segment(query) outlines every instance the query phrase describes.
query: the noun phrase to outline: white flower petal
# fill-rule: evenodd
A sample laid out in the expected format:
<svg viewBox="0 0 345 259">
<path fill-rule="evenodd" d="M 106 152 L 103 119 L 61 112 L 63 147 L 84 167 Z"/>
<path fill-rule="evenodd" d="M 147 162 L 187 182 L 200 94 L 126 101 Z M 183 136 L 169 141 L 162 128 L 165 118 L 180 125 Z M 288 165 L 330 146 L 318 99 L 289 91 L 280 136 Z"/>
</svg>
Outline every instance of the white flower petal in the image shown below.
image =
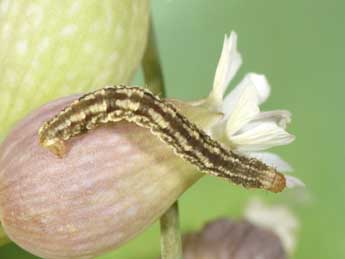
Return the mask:
<svg viewBox="0 0 345 259">
<path fill-rule="evenodd" d="M 246 125 L 246 127 L 238 134 L 230 137 L 230 141 L 236 146 L 239 151 L 258 151 L 267 149 L 275 146 L 284 145 L 292 142 L 296 138 L 287 132 L 282 128 L 278 126 L 275 122 L 268 121 L 266 122 L 252 122 Z"/>
<path fill-rule="evenodd" d="M 301 187 L 305 187 L 305 184 L 299 179 L 295 177 L 287 175 L 285 175 L 286 181 L 286 186 L 289 188 Z"/>
<path fill-rule="evenodd" d="M 226 117 L 230 114 L 231 114 L 234 109 L 235 106 L 238 102 L 240 97 L 247 85 L 246 82 L 247 82 L 246 80 L 242 80 L 241 83 L 238 84 L 224 99 L 222 106 L 222 110 Z"/>
<path fill-rule="evenodd" d="M 299 227 L 299 223 L 294 215 L 290 211 L 287 206 L 279 205 L 269 207 L 260 200 L 256 198 L 250 201 L 245 211 L 245 215 L 246 219 L 256 225 L 269 229 L 277 234 L 280 238 L 286 250 L 290 254 L 292 254 L 295 248 L 296 240 L 296 233 Z"/>
<path fill-rule="evenodd" d="M 279 156 L 276 154 L 268 152 L 251 152 L 246 154 L 250 157 L 252 157 L 260 160 L 266 164 L 277 169 L 278 171 L 283 172 L 292 172 L 293 170 L 293 168 L 285 161 Z"/>
<path fill-rule="evenodd" d="M 242 63 L 242 59 L 240 54 L 237 49 L 237 35 L 235 32 L 231 32 L 230 37 L 225 36 L 222 52 L 218 64 L 215 75 L 212 92 L 211 91 L 210 97 L 218 103 L 221 104 L 224 94 L 229 83 L 232 79 L 238 70 Z"/>
<path fill-rule="evenodd" d="M 226 133 L 229 139 L 237 132 L 246 124 L 252 120 L 255 116 L 259 114 L 260 111 L 258 105 L 257 92 L 253 85 L 244 83 L 239 85 L 238 89 L 238 93 L 234 93 L 237 95 L 232 105 L 229 109 L 231 109 L 231 113 L 227 115 L 226 129 Z"/>
<path fill-rule="evenodd" d="M 256 74 L 252 73 L 248 73 L 243 79 L 225 98 L 223 104 L 223 112 L 226 114 L 230 114 L 234 108 L 234 106 L 237 102 L 239 97 L 243 91 L 243 89 L 250 86 L 254 88 L 256 91 L 256 95 L 257 105 L 261 104 L 262 103 L 267 99 L 270 93 L 270 87 L 267 82 L 266 77 L 263 75 Z"/>
<path fill-rule="evenodd" d="M 271 88 L 270 90 L 270 86 L 265 76 L 263 75 L 253 73 L 249 73 L 247 76 L 247 80 L 249 80 L 255 87 L 258 93 L 258 97 L 259 103 L 260 104 L 266 101 L 270 94 Z"/>
<path fill-rule="evenodd" d="M 291 121 L 291 114 L 289 111 L 285 110 L 275 110 L 277 111 L 262 112 L 257 115 L 253 120 L 254 121 L 270 121 L 274 122 L 280 127 L 285 129 L 288 123 L 289 124 Z"/>
</svg>

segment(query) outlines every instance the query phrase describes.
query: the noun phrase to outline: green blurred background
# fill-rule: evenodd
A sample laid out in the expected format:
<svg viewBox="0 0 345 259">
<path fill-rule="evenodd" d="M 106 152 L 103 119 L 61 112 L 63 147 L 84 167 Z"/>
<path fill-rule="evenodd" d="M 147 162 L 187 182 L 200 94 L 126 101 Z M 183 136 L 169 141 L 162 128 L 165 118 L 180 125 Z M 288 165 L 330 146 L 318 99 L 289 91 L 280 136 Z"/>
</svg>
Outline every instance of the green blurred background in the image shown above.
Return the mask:
<svg viewBox="0 0 345 259">
<path fill-rule="evenodd" d="M 343 82 L 345 53 L 345 2 L 341 0 L 291 0 L 287 1 L 273 0 L 220 0 L 216 1 L 204 0 L 153 0 L 152 9 L 166 80 L 168 96 L 188 100 L 192 100 L 206 96 L 210 89 L 225 33 L 235 30 L 239 36 L 239 48 L 243 56 L 244 64 L 235 81 L 239 81 L 246 72 L 265 73 L 272 87 L 272 96 L 263 108 L 268 109 L 287 108 L 293 113 L 293 122 L 289 130 L 298 137 L 292 145 L 274 149 L 294 166 L 296 175 L 306 183 L 307 193 L 289 191 L 282 194 L 275 195 L 260 191 L 248 191 L 211 177 L 205 177 L 183 195 L 180 201 L 182 230 L 186 231 L 198 229 L 207 221 L 219 216 L 240 217 L 248 199 L 253 196 L 260 196 L 269 201 L 288 204 L 299 219 L 301 227 L 298 237 L 297 249 L 293 257 L 297 259 L 336 259 L 345 258 L 345 204 L 343 200 L 345 195 L 344 186 L 345 177 L 341 164 L 344 155 L 345 147 L 342 137 L 345 127 L 343 116 L 345 87 Z M 157 224 L 122 248 L 98 258 L 117 258 L 121 259 L 142 258 L 156 258 L 159 253 L 159 228 Z M 0 259 L 8 259 L 35 258 L 12 244 L 0 248 Z M 140 75 L 136 78 L 136 83 L 141 83 Z"/>
</svg>

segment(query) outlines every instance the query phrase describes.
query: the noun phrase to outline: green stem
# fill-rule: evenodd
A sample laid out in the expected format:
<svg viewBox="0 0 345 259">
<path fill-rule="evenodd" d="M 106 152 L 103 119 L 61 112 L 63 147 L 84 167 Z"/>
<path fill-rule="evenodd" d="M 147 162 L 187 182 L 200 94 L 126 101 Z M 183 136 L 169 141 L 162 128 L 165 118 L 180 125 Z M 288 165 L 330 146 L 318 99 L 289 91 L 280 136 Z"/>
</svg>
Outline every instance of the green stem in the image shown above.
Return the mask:
<svg viewBox="0 0 345 259">
<path fill-rule="evenodd" d="M 157 47 L 155 34 L 152 21 L 152 17 L 150 21 L 149 35 L 147 44 L 145 52 L 143 57 L 142 64 L 143 73 L 145 82 L 147 87 L 153 92 L 160 95 L 160 96 L 164 97 L 166 93 L 165 92 L 164 80 L 161 66 L 159 56 L 158 47 Z"/>
<path fill-rule="evenodd" d="M 165 213 L 160 219 L 161 237 L 161 259 L 182 259 L 183 257 L 182 252 L 181 237 L 179 229 L 179 219 L 178 202 L 176 201 Z"/>
<path fill-rule="evenodd" d="M 161 259 L 183 259 L 182 250 L 181 236 L 179 227 L 179 223 L 178 200 L 160 217 L 161 239 Z M 163 97 L 165 96 L 165 91 L 163 75 L 162 70 L 159 59 L 159 54 L 156 42 L 156 40 L 152 21 L 151 17 L 150 23 L 150 27 L 149 36 L 146 49 L 143 58 L 142 65 L 145 82 L 148 88 L 155 93 Z"/>
<path fill-rule="evenodd" d="M 0 246 L 2 246 L 10 242 L 9 238 L 8 238 L 3 229 L 1 225 L 1 221 L 0 224 Z"/>
</svg>

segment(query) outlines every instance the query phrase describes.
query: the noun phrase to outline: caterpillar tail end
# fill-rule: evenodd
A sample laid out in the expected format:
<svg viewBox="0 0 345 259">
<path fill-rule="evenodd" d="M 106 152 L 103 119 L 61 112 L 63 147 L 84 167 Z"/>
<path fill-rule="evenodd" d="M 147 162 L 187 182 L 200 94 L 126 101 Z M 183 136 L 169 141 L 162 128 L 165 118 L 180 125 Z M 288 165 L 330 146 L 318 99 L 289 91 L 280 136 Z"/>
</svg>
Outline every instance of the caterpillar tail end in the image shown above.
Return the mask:
<svg viewBox="0 0 345 259">
<path fill-rule="evenodd" d="M 285 188 L 287 184 L 286 183 L 286 179 L 284 175 L 280 173 L 277 172 L 273 178 L 271 184 L 265 188 L 267 190 L 276 193 L 282 192 Z"/>
</svg>

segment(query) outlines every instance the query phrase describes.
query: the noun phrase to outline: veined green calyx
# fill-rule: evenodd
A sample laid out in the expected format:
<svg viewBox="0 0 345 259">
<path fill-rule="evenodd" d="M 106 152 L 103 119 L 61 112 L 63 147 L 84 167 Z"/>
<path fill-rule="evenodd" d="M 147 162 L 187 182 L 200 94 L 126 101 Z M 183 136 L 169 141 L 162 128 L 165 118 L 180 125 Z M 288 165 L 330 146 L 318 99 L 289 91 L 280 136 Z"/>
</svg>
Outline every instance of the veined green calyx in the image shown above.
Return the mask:
<svg viewBox="0 0 345 259">
<path fill-rule="evenodd" d="M 13 123 L 33 109 L 55 98 L 99 88 L 105 85 L 129 82 L 141 60 L 146 43 L 148 26 L 148 0 L 128 0 L 120 1 L 108 0 L 70 1 L 66 0 L 52 1 L 38 0 L 34 1 L 20 0 L 2 0 L 0 4 L 0 39 L 1 43 L 0 54 L 0 141 Z"/>
</svg>

